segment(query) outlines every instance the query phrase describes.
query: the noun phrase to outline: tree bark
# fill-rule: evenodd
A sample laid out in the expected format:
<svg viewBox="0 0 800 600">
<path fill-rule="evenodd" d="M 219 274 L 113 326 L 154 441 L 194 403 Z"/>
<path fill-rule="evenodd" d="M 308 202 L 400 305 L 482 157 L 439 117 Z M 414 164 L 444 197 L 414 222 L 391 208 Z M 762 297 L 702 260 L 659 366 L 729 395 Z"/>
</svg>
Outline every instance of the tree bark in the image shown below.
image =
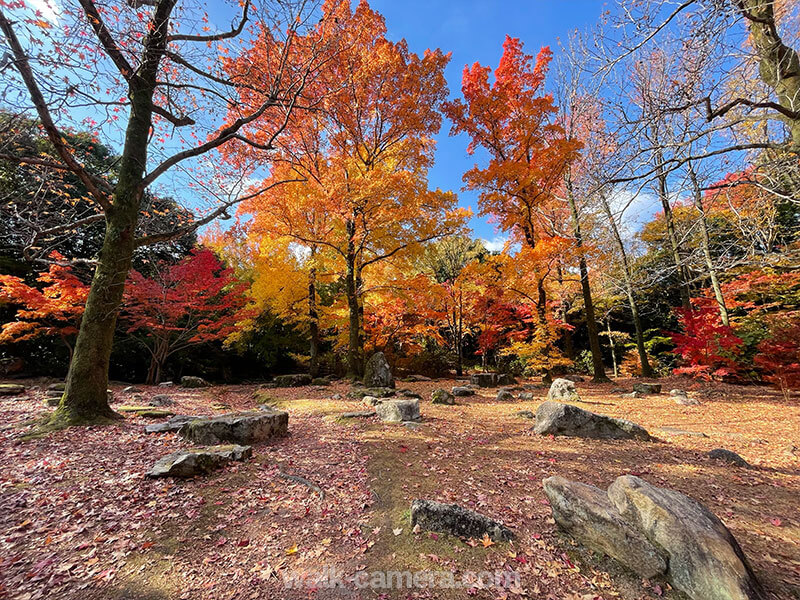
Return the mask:
<svg viewBox="0 0 800 600">
<path fill-rule="evenodd" d="M 347 359 L 348 377 L 352 379 L 358 379 L 362 372 L 362 362 L 360 350 L 361 329 L 359 300 L 358 295 L 357 268 L 356 263 L 357 259 L 354 240 L 355 226 L 355 221 L 348 221 L 346 225 L 349 237 L 346 255 L 345 291 L 348 303 L 349 321 L 349 330 Z"/>
<path fill-rule="evenodd" d="M 642 368 L 642 376 L 652 378 L 656 376 L 649 362 L 644 342 L 642 326 L 637 303 L 635 299 L 631 271 L 626 250 L 623 241 L 607 200 L 606 197 L 600 194 L 602 205 L 610 226 L 620 254 L 621 264 L 625 282 L 625 287 L 634 325 L 637 350 Z"/>
<path fill-rule="evenodd" d="M 729 324 L 729 316 L 717 273 L 710 250 L 710 239 L 708 223 L 702 199 L 702 192 L 694 170 L 690 162 L 688 165 L 688 172 L 691 182 L 693 190 L 693 200 L 695 208 L 698 210 L 701 227 L 701 242 L 704 258 L 711 282 L 713 291 L 719 310 L 722 323 L 727 327 Z"/>
<path fill-rule="evenodd" d="M 109 407 L 107 395 L 109 365 L 116 322 L 123 295 L 125 281 L 130 270 L 135 243 L 135 233 L 143 190 L 142 183 L 147 160 L 149 135 L 152 123 L 153 100 L 159 64 L 165 50 L 171 12 L 176 0 L 160 0 L 155 7 L 152 21 L 153 27 L 144 43 L 145 49 L 142 63 L 130 79 L 129 90 L 131 105 L 123 152 L 120 159 L 118 181 L 114 191 L 112 203 L 105 212 L 106 230 L 78 335 L 63 397 L 51 420 L 54 425 L 75 424 L 122 418 Z"/>
<path fill-rule="evenodd" d="M 609 381 L 604 369 L 598 331 L 592 297 L 587 264 L 583 252 L 583 244 L 580 220 L 574 196 L 568 183 L 567 197 L 571 212 L 575 242 L 579 257 L 579 267 L 589 341 L 593 364 L 593 381 L 598 382 L 605 382 Z"/>
<path fill-rule="evenodd" d="M 311 377 L 317 377 L 319 373 L 319 347 L 320 343 L 319 328 L 319 319 L 316 304 L 316 270 L 313 266 L 309 271 L 308 300 L 309 329 L 310 337 L 310 359 L 309 364 Z"/>
</svg>

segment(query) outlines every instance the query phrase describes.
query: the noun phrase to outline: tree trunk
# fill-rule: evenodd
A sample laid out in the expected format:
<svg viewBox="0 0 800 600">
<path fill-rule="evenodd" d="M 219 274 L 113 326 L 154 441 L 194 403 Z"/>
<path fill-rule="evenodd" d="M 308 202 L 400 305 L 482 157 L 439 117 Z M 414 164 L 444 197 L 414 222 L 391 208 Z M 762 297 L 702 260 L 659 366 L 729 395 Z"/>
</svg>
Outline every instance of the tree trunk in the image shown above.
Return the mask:
<svg viewBox="0 0 800 600">
<path fill-rule="evenodd" d="M 593 364 L 593 381 L 598 382 L 605 382 L 609 381 L 604 369 L 598 331 L 592 297 L 587 264 L 583 252 L 582 232 L 576 203 L 569 185 L 567 194 L 573 223 L 573 233 L 579 257 L 579 267 L 586 317 L 587 327 Z"/>
<path fill-rule="evenodd" d="M 347 376 L 352 379 L 357 379 L 361 376 L 362 364 L 360 349 L 360 310 L 358 296 L 356 265 L 356 256 L 354 238 L 355 224 L 352 220 L 346 224 L 349 237 L 346 258 L 345 292 L 348 304 L 349 318 L 349 331 L 347 361 Z"/>
<path fill-rule="evenodd" d="M 310 373 L 312 377 L 317 377 L 319 373 L 319 347 L 320 343 L 319 332 L 319 320 L 316 305 L 316 269 L 312 267 L 309 271 L 308 300 L 309 329 L 310 337 L 310 362 L 309 360 Z"/>
<path fill-rule="evenodd" d="M 615 351 L 615 343 L 612 335 L 612 331 L 610 325 L 610 317 L 606 319 L 607 330 L 611 352 L 613 369 L 614 377 L 617 378 L 618 376 L 618 369 Z"/>
<path fill-rule="evenodd" d="M 663 167 L 663 157 L 661 152 L 656 152 L 655 159 L 658 163 L 655 171 L 658 184 L 658 196 L 663 209 L 668 238 L 676 271 L 676 275 L 678 279 L 679 291 L 682 307 L 686 310 L 691 310 L 691 305 L 690 294 L 686 269 L 682 259 L 670 203 L 669 198 L 667 184 L 667 177 Z"/>
<path fill-rule="evenodd" d="M 152 122 L 153 97 L 159 64 L 164 52 L 171 13 L 175 0 L 160 0 L 155 7 L 151 23 L 158 24 L 149 34 L 144 43 L 146 49 L 143 61 L 130 80 L 129 93 L 131 104 L 123 151 L 119 164 L 119 174 L 111 205 L 105 212 L 106 225 L 103 245 L 99 255 L 66 381 L 65 392 L 58 408 L 51 417 L 51 424 L 58 426 L 94 422 L 121 417 L 109 407 L 107 396 L 108 372 L 116 321 L 133 255 L 136 228 L 143 190 L 141 185 L 147 161 L 148 139 Z"/>
<path fill-rule="evenodd" d="M 688 165 L 688 172 L 692 184 L 694 205 L 698 212 L 700 217 L 701 229 L 701 240 L 704 257 L 722 322 L 726 327 L 729 326 L 729 317 L 726 305 L 719 281 L 717 271 L 714 264 L 710 248 L 710 240 L 708 224 L 702 198 L 702 192 L 691 162 Z"/>
<path fill-rule="evenodd" d="M 642 377 L 654 378 L 655 374 L 649 362 L 644 342 L 642 326 L 637 303 L 635 299 L 631 272 L 624 244 L 606 197 L 600 194 L 602 205 L 610 226 L 620 254 L 625 283 L 626 293 L 631 311 L 635 332 L 636 344 L 642 370 Z"/>
</svg>

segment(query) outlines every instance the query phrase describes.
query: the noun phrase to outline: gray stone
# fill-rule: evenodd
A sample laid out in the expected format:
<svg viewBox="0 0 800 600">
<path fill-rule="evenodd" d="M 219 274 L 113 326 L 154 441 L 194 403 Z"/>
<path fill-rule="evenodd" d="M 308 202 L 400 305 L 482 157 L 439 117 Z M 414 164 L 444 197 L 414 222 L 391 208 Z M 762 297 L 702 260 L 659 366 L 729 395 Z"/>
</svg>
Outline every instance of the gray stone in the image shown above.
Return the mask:
<svg viewBox="0 0 800 600">
<path fill-rule="evenodd" d="M 340 400 L 344 397 L 341 394 L 337 393 L 336 393 L 331 396 L 332 401 L 333 400 Z"/>
<path fill-rule="evenodd" d="M 720 448 L 716 448 L 708 452 L 707 456 L 712 459 L 728 463 L 745 468 L 750 468 L 751 466 L 747 461 L 738 454 L 729 450 Z"/>
<path fill-rule="evenodd" d="M 528 419 L 534 419 L 535 415 L 532 411 L 528 410 L 521 410 L 516 413 L 517 416 Z"/>
<path fill-rule="evenodd" d="M 519 395 L 519 399 L 521 400 L 525 400 L 527 401 L 535 399 L 536 395 L 534 393 L 530 392 L 524 392 Z"/>
<path fill-rule="evenodd" d="M 339 418 L 366 418 L 371 417 L 377 414 L 374 410 L 372 411 L 354 411 L 342 413 Z"/>
<path fill-rule="evenodd" d="M 507 374 L 503 373 L 497 375 L 497 380 L 496 382 L 498 386 L 503 386 L 514 385 L 517 383 L 515 378 L 511 374 Z"/>
<path fill-rule="evenodd" d="M 634 392 L 638 392 L 645 395 L 652 394 L 657 394 L 661 393 L 662 385 L 654 383 L 638 382 L 640 383 L 634 383 L 633 388 Z"/>
<path fill-rule="evenodd" d="M 364 376 L 364 385 L 367 387 L 376 387 L 395 388 L 395 382 L 389 365 L 383 352 L 376 352 L 370 358 L 365 365 Z"/>
<path fill-rule="evenodd" d="M 204 449 L 180 450 L 158 460 L 146 476 L 151 478 L 166 477 L 173 477 L 186 478 L 206 474 L 223 466 L 232 461 L 242 461 L 252 456 L 252 448 L 248 446 L 231 445 L 227 446 L 214 446 Z"/>
<path fill-rule="evenodd" d="M 405 389 L 396 391 L 396 395 L 408 398 L 413 398 L 422 399 L 422 396 L 420 394 L 409 389 Z"/>
<path fill-rule="evenodd" d="M 421 375 L 413 374 L 406 377 L 405 381 L 414 383 L 415 382 L 429 382 L 433 380 L 429 377 Z"/>
<path fill-rule="evenodd" d="M 475 395 L 475 391 L 472 387 L 464 386 L 454 386 L 451 391 L 454 396 L 459 397 L 466 397 Z"/>
<path fill-rule="evenodd" d="M 432 404 L 455 405 L 455 396 L 444 389 L 439 389 L 433 390 L 431 397 Z"/>
<path fill-rule="evenodd" d="M 614 418 L 590 412 L 573 405 L 547 401 L 540 405 L 536 412 L 536 423 L 534 427 L 535 434 L 549 435 L 547 434 L 596 439 L 635 439 L 649 442 L 653 439 L 645 429 L 638 425 L 626 420 Z"/>
<path fill-rule="evenodd" d="M 741 549 L 731 533 L 717 517 L 703 505 L 678 492 L 654 486 L 633 475 L 620 476 L 609 488 L 607 495 L 622 517 L 668 557 L 668 577 L 673 586 L 695 599 L 710 600 L 758 600 L 766 598 Z"/>
<path fill-rule="evenodd" d="M 149 404 L 152 406 L 170 406 L 174 405 L 174 401 L 168 396 L 164 394 L 156 394 L 150 399 Z"/>
<path fill-rule="evenodd" d="M 689 396 L 687 392 L 683 390 L 677 389 L 672 389 L 669 393 L 673 398 L 676 404 L 690 406 L 695 406 L 701 404 L 699 400 L 695 398 Z"/>
<path fill-rule="evenodd" d="M 706 438 L 709 436 L 702 432 L 691 431 L 682 429 L 677 427 L 666 426 L 658 429 L 661 431 L 671 435 L 683 435 L 693 437 L 699 437 Z"/>
<path fill-rule="evenodd" d="M 391 388 L 367 388 L 356 386 L 347 393 L 347 397 L 353 399 L 360 399 L 366 396 L 372 396 L 378 398 L 392 397 L 396 394 L 395 390 Z"/>
<path fill-rule="evenodd" d="M 331 381 L 327 378 L 322 377 L 312 378 L 311 385 L 326 387 L 331 385 Z"/>
<path fill-rule="evenodd" d="M 201 377 L 193 376 L 183 376 L 181 379 L 181 386 L 185 388 L 197 388 L 208 387 L 211 385 Z"/>
<path fill-rule="evenodd" d="M 564 375 L 563 378 L 573 382 L 576 383 L 585 381 L 585 378 L 583 376 L 576 374 L 567 374 L 569 375 Z"/>
<path fill-rule="evenodd" d="M 200 416 L 180 415 L 175 415 L 165 422 L 152 424 L 145 426 L 145 433 L 153 433 L 176 432 L 180 430 L 182 426 L 191 421 L 205 418 Z"/>
<path fill-rule="evenodd" d="M 577 392 L 575 383 L 567 379 L 559 378 L 553 381 L 548 392 L 547 399 L 562 402 L 575 402 L 580 401 L 580 397 Z"/>
<path fill-rule="evenodd" d="M 496 399 L 498 401 L 514 401 L 514 396 L 510 390 L 502 389 L 497 392 Z"/>
<path fill-rule="evenodd" d="M 312 384 L 313 378 L 308 374 L 288 374 L 284 375 L 279 375 L 274 378 L 274 382 L 277 387 L 300 387 L 310 385 Z"/>
<path fill-rule="evenodd" d="M 162 382 L 158 384 L 160 388 L 161 387 L 172 387 L 175 385 L 174 382 L 170 381 L 166 382 Z"/>
<path fill-rule="evenodd" d="M 125 393 L 141 393 L 142 391 L 141 389 L 133 385 L 123 388 L 122 392 Z"/>
<path fill-rule="evenodd" d="M 288 412 L 277 410 L 264 406 L 260 411 L 245 413 L 233 413 L 214 417 L 204 418 L 188 422 L 178 431 L 181 436 L 198 444 L 209 445 L 224 443 L 249 444 L 266 441 L 271 438 L 286 435 L 288 426 Z"/>
<path fill-rule="evenodd" d="M 625 521 L 608 498 L 606 491 L 596 487 L 554 476 L 543 480 L 544 491 L 549 501 L 554 519 L 560 528 L 564 530 L 591 549 L 609 556 L 624 564 L 642 577 L 650 578 L 665 574 L 668 567 L 665 556 L 650 543 L 645 536 Z"/>
<path fill-rule="evenodd" d="M 445 533 L 464 538 L 480 539 L 485 535 L 497 542 L 513 540 L 514 534 L 500 522 L 493 520 L 486 516 L 464 508 L 455 504 L 445 504 L 434 501 L 417 499 L 411 503 L 411 526 L 430 531 Z"/>
<path fill-rule="evenodd" d="M 640 392 L 636 391 L 635 391 L 628 393 L 624 393 L 619 396 L 622 398 L 634 398 L 632 399 L 639 398 L 646 396 Z"/>
<path fill-rule="evenodd" d="M 56 382 L 49 384 L 46 388 L 47 392 L 54 391 L 62 392 L 65 390 L 66 384 L 65 382 Z"/>
<path fill-rule="evenodd" d="M 363 395 L 362 400 L 363 403 L 371 406 L 375 406 L 381 399 L 377 397 L 373 396 L 364 396 Z"/>
<path fill-rule="evenodd" d="M 497 380 L 498 378 L 497 373 L 476 373 L 471 375 L 470 380 L 471 384 L 481 388 L 486 388 L 497 387 L 498 383 Z"/>
<path fill-rule="evenodd" d="M 378 416 L 382 421 L 396 423 L 407 421 L 416 421 L 420 419 L 419 399 L 380 399 L 375 405 L 375 409 Z"/>
<path fill-rule="evenodd" d="M 18 384 L 0 384 L 0 396 L 14 396 L 25 393 L 25 386 Z"/>
<path fill-rule="evenodd" d="M 48 406 L 55 407 L 59 406 L 61 399 L 63 395 L 63 392 L 60 392 L 59 395 L 55 396 L 50 395 L 46 396 L 45 401 Z"/>
</svg>

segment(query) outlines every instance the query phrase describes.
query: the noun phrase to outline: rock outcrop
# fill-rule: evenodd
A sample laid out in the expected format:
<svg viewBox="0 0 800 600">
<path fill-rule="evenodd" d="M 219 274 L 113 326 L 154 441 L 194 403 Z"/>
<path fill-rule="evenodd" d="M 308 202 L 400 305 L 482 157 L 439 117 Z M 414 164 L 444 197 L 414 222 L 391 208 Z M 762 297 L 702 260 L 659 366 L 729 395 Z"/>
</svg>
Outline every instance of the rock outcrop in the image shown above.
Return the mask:
<svg viewBox="0 0 800 600">
<path fill-rule="evenodd" d="M 206 474 L 223 466 L 232 461 L 242 461 L 252 456 L 252 448 L 248 446 L 230 445 L 232 446 L 214 446 L 202 449 L 180 450 L 158 460 L 146 476 L 151 478 L 168 477 L 186 478 Z"/>
<path fill-rule="evenodd" d="M 483 515 L 454 504 L 445 504 L 438 502 L 418 499 L 413 501 L 411 507 L 411 522 L 412 528 L 418 526 L 423 530 L 445 533 L 464 538 L 470 538 L 479 539 L 486 535 L 494 541 L 509 541 L 514 537 L 512 532 L 501 523 Z"/>
<path fill-rule="evenodd" d="M 419 399 L 379 399 L 374 406 L 378 417 L 383 421 L 393 423 L 397 423 L 407 421 L 416 421 L 420 419 Z"/>
<path fill-rule="evenodd" d="M 209 445 L 228 443 L 247 445 L 266 441 L 272 438 L 286 435 L 288 427 L 288 412 L 262 407 L 259 411 L 229 414 L 193 420 L 186 423 L 179 429 L 179 435 L 198 444 Z"/>
<path fill-rule="evenodd" d="M 610 417 L 590 412 L 573 405 L 547 401 L 540 405 L 536 412 L 536 423 L 534 427 L 534 433 L 545 435 L 551 434 L 573 437 L 600 439 L 633 439 L 645 441 L 649 441 L 653 439 L 645 429 L 638 425 L 629 421 Z"/>
</svg>

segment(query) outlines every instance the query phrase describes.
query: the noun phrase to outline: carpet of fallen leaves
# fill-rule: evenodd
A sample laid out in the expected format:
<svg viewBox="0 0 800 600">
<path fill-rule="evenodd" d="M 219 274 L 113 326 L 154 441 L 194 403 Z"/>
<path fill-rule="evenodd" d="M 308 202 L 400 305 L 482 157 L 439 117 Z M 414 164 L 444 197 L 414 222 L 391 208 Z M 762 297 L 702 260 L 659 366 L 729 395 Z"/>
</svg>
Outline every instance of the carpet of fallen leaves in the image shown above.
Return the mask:
<svg viewBox="0 0 800 600">
<path fill-rule="evenodd" d="M 684 387 L 703 402 L 700 406 L 678 406 L 668 394 L 623 399 L 615 388 L 631 388 L 631 380 L 605 384 L 578 383 L 584 409 L 637 421 L 664 441 L 656 443 L 567 439 L 533 435 L 530 420 L 516 414 L 522 410 L 535 411 L 547 389 L 539 388 L 533 401 L 495 402 L 493 389 L 450 406 L 430 405 L 431 390 L 454 385 L 454 381 L 399 384 L 422 394 L 422 423 L 413 427 L 380 423 L 376 418 L 338 419 L 341 413 L 365 408 L 356 400 L 330 398 L 348 392 L 349 385 L 267 390 L 273 403 L 290 412 L 290 436 L 255 447 L 253 460 L 233 464 L 207 477 L 185 481 L 144 479 L 144 474 L 157 458 L 189 445 L 175 434 L 145 434 L 144 425 L 153 421 L 131 415 L 116 426 L 71 429 L 24 441 L 30 420 L 50 410 L 32 380 L 23 399 L 0 398 L 0 598 L 208 599 L 375 598 L 534 598 L 587 600 L 621 598 L 683 598 L 663 582 L 638 580 L 606 558 L 586 552 L 556 530 L 540 481 L 555 474 L 605 487 L 621 474 L 634 474 L 692 496 L 709 507 L 729 526 L 774 599 L 800 596 L 800 401 L 787 402 L 768 388 L 697 384 L 677 379 L 663 382 L 665 389 Z M 365 570 L 453 571 L 457 579 L 467 571 L 515 571 L 520 583 L 499 591 L 474 585 L 455 589 L 327 589 L 285 589 L 284 578 L 288 573 L 315 573 L 327 565 L 346 577 Z M 514 542 L 495 544 L 412 530 L 407 519 L 413 498 L 455 502 L 503 521 L 517 534 Z M 176 403 L 169 409 L 182 414 L 217 414 L 256 407 L 255 384 L 194 389 L 144 387 L 135 402 L 116 384 L 117 404 L 146 402 L 149 395 L 167 393 Z M 739 452 L 755 468 L 745 469 L 711 461 L 704 454 L 717 446 Z M 280 477 L 279 473 L 301 477 L 324 490 L 324 499 L 311 487 Z"/>
</svg>

